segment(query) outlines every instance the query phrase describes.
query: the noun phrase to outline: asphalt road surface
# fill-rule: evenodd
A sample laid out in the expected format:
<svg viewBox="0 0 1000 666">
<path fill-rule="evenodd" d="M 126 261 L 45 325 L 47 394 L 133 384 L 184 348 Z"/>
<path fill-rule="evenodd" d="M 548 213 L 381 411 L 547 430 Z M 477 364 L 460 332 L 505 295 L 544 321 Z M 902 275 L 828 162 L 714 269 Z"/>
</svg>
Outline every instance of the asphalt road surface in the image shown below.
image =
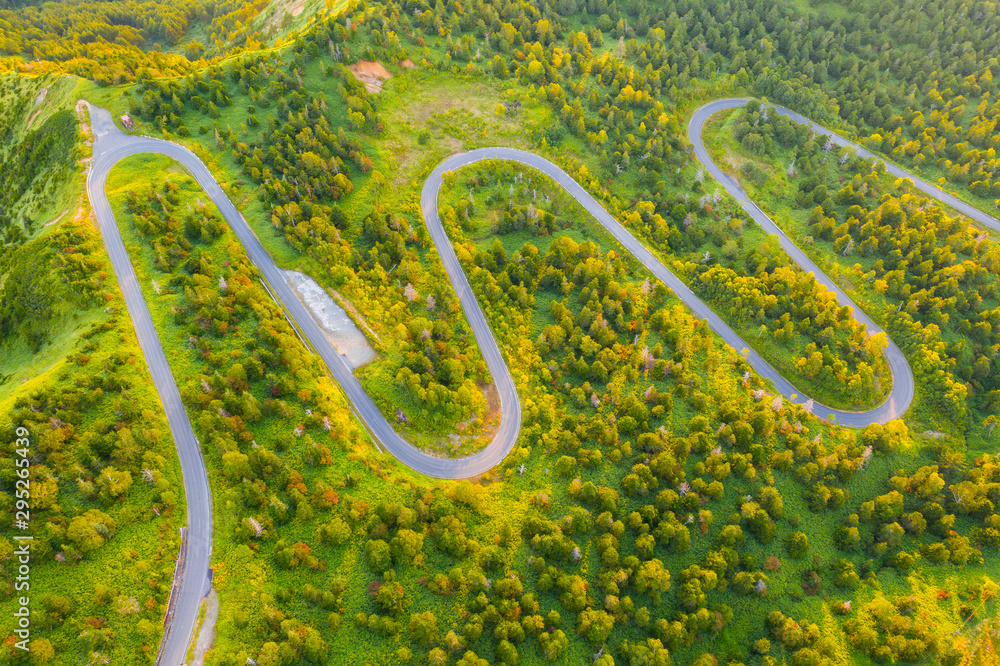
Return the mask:
<svg viewBox="0 0 1000 666">
<path fill-rule="evenodd" d="M 789 400 L 800 405 L 808 399 L 762 358 L 572 178 L 554 164 L 532 153 L 508 148 L 486 148 L 453 155 L 440 164 L 425 181 L 420 199 L 426 226 L 458 296 L 497 389 L 501 405 L 501 421 L 493 441 L 479 453 L 462 459 L 442 459 L 420 452 L 399 436 L 358 382 L 346 360 L 334 348 L 204 164 L 188 149 L 167 141 L 125 134 L 117 129 L 108 111 L 90 106 L 91 120 L 95 136 L 93 163 L 88 178 L 88 192 L 142 348 L 165 409 L 181 462 L 188 509 L 189 542 L 187 559 L 181 576 L 175 619 L 161 645 L 162 664 L 180 664 L 184 658 L 201 599 L 210 589 L 209 570 L 212 526 L 211 497 L 202 455 L 104 192 L 109 170 L 122 158 L 141 153 L 163 154 L 183 164 L 215 203 L 279 301 L 312 348 L 323 359 L 372 436 L 400 462 L 425 475 L 442 478 L 465 478 L 483 473 L 503 461 L 517 440 L 522 415 L 514 382 L 437 214 L 437 198 L 444 174 L 485 159 L 511 160 L 537 169 L 566 189 L 619 243 L 669 288 L 735 350 L 743 354 L 753 368 Z M 689 133 L 699 159 L 765 230 L 777 236 L 790 257 L 834 293 L 843 305 L 851 306 L 854 317 L 874 333 L 881 330 L 783 234 L 780 230 L 708 156 L 700 137 L 703 124 L 713 112 L 745 104 L 746 100 L 719 100 L 699 109 L 690 122 Z M 902 415 L 913 398 L 913 375 L 900 350 L 891 341 L 885 352 L 894 377 L 892 392 L 883 404 L 866 412 L 848 412 L 814 404 L 813 413 L 858 428 L 875 422 L 884 423 Z M 891 164 L 891 173 L 912 179 L 920 189 L 992 228 L 1000 228 L 997 221 Z M 826 130 L 789 111 L 777 110 L 826 134 Z M 854 147 L 864 157 L 872 155 L 835 135 L 833 141 Z"/>
<path fill-rule="evenodd" d="M 150 140 L 127 137 L 115 127 L 108 111 L 90 106 L 90 116 L 95 138 L 93 161 L 87 180 L 88 193 L 140 344 L 164 408 L 180 459 L 188 514 L 187 557 L 174 584 L 180 586 L 174 608 L 174 619 L 163 638 L 161 649 L 162 664 L 174 666 L 183 662 L 202 598 L 211 589 L 208 574 L 211 551 L 212 513 L 211 496 L 202 454 L 188 417 L 119 232 L 105 193 L 105 185 L 110 168 L 123 157 L 139 152 L 162 152 L 145 148 L 143 142 Z"/>
</svg>

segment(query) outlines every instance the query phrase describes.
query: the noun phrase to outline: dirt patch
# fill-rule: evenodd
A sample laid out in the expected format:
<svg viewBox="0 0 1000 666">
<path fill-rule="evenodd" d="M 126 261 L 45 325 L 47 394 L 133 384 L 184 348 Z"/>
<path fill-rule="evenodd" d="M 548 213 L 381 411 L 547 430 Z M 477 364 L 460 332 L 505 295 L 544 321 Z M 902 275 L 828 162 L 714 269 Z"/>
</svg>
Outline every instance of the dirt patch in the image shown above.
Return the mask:
<svg viewBox="0 0 1000 666">
<path fill-rule="evenodd" d="M 383 82 L 392 76 L 384 66 L 377 62 L 369 61 L 360 61 L 349 66 L 356 79 L 362 82 L 369 93 L 377 93 L 381 91 Z"/>
<path fill-rule="evenodd" d="M 490 425 L 491 437 L 498 427 L 501 413 L 501 406 L 499 394 L 494 383 L 491 382 L 485 389 L 484 393 L 487 400 L 487 412 L 484 419 L 486 423 Z"/>
<path fill-rule="evenodd" d="M 278 31 L 286 26 L 289 16 L 296 17 L 300 15 L 304 10 L 305 0 L 284 0 L 283 2 L 275 3 L 273 13 L 265 20 L 264 29 L 264 33 L 273 33 Z"/>
<path fill-rule="evenodd" d="M 89 208 L 85 208 L 82 196 L 78 201 L 78 207 L 71 221 L 74 223 L 86 222 L 93 226 L 95 230 L 99 230 L 99 226 L 94 216 L 90 214 Z"/>
<path fill-rule="evenodd" d="M 55 224 L 66 215 L 69 211 L 69 209 L 65 209 L 65 210 L 61 212 L 58 216 L 49 222 L 42 226 L 44 228 Z"/>
<path fill-rule="evenodd" d="M 398 64 L 403 67 L 409 69 L 413 68 L 416 66 L 408 57 L 407 59 L 400 61 Z"/>
<path fill-rule="evenodd" d="M 81 134 L 87 137 L 90 137 L 90 132 L 87 107 L 85 100 L 79 99 L 75 106 L 75 111 L 79 121 Z"/>
<path fill-rule="evenodd" d="M 339 353 L 344 356 L 353 368 L 358 368 L 374 359 L 376 354 L 364 336 L 347 314 L 345 310 L 337 305 L 324 288 L 304 274 L 294 271 L 285 271 L 286 280 L 307 307 L 316 322 L 323 330 L 327 337 Z"/>
<path fill-rule="evenodd" d="M 45 100 L 48 92 L 48 88 L 42 88 L 34 100 L 34 106 L 41 106 Z M 33 122 L 43 109 L 39 108 L 29 117 L 26 128 L 30 128 Z"/>
</svg>

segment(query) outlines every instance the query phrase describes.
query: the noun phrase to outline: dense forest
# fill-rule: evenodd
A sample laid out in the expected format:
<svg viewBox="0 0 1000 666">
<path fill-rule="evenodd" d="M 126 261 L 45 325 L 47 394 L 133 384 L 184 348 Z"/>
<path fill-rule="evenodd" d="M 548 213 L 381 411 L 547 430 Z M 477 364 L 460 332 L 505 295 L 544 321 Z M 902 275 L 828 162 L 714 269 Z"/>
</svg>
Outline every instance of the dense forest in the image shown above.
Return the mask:
<svg viewBox="0 0 1000 666">
<path fill-rule="evenodd" d="M 248 25 L 269 3 L 263 0 L 246 3 L 235 0 L 220 3 L 201 0 L 178 2 L 170 0 L 131 0 L 127 2 L 61 1 L 19 3 L 11 7 L 0 6 L 0 70 L 14 69 L 33 74 L 68 72 L 106 85 L 135 80 L 140 77 L 181 75 L 193 71 L 192 62 L 212 53 L 220 55 L 234 50 L 260 48 L 262 35 Z M 187 36 L 197 27 L 204 33 L 205 44 Z"/>
<path fill-rule="evenodd" d="M 419 185 L 441 158 L 460 149 L 506 144 L 536 151 L 563 167 L 805 393 L 832 405 L 861 410 L 880 403 L 890 387 L 882 336 L 871 336 L 763 233 L 693 159 L 684 129 L 694 108 L 723 95 L 763 98 L 713 121 L 705 132 L 717 160 L 903 349 L 918 381 L 916 400 L 904 419 L 857 430 L 837 427 L 780 398 L 557 187 L 530 169 L 489 161 L 446 176 L 440 214 L 515 378 L 524 411 L 519 443 L 497 470 L 474 480 L 444 483 L 417 476 L 375 450 L 318 361 L 299 342 L 233 236 L 190 179 L 165 160 L 124 162 L 112 173 L 109 196 L 204 452 L 215 499 L 215 585 L 222 606 L 208 663 L 627 664 L 982 663 L 997 607 L 1000 468 L 993 457 L 1000 395 L 997 237 L 920 195 L 912 186 L 769 110 L 766 101 L 785 105 L 852 138 L 988 211 L 1000 195 L 996 158 L 996 8 L 988 2 L 812 3 L 569 0 L 371 3 L 316 21 L 276 49 L 260 50 L 247 19 L 260 5 L 139 4 L 125 22 L 116 6 L 52 2 L 0 13 L 9 68 L 86 76 L 110 94 L 80 89 L 139 122 L 141 132 L 183 141 L 207 161 L 272 255 L 284 266 L 304 270 L 355 308 L 378 336 L 380 356 L 360 377 L 386 415 L 426 448 L 452 456 L 450 433 L 488 419 L 487 374 L 420 217 Z M 0 427 L 25 423 L 66 443 L 36 451 L 32 473 L 75 467 L 52 480 L 62 498 L 36 519 L 47 562 L 46 638 L 54 664 L 112 655 L 114 663 L 152 663 L 178 516 L 169 438 L 150 436 L 137 381 L 121 372 L 140 357 L 87 346 L 66 356 L 78 369 L 4 407 Z M 19 213 L 6 224 L 8 244 L 38 243 L 37 261 L 6 259 L 1 332 L 43 344 L 45 315 L 68 293 L 109 301 L 115 326 L 124 321 L 96 243 L 80 256 L 73 226 L 45 232 Z M 71 176 L 58 159 L 80 141 L 66 106 L 28 134 L 20 124 L 34 101 L 26 93 L 5 104 L 4 158 L 40 166 L 8 177 L 7 199 Z M 135 522 L 165 535 L 129 542 L 151 579 L 59 588 L 54 579 L 82 581 Z M 360 59 L 383 62 L 393 75 L 374 93 L 352 71 Z M 96 549 L 72 524 L 102 524 Z M 19 659 L 6 642 L 0 660 Z"/>
</svg>

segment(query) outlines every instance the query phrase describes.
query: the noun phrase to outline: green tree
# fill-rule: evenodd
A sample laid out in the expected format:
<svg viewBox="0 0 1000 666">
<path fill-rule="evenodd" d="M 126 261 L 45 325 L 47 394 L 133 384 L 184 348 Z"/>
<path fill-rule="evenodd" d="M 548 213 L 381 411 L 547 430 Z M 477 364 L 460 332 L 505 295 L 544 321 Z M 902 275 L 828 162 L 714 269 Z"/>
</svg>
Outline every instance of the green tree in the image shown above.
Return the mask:
<svg viewBox="0 0 1000 666">
<path fill-rule="evenodd" d="M 281 654 L 279 645 L 273 641 L 264 643 L 258 656 L 257 661 L 258 666 L 281 666 L 284 662 Z"/>
<path fill-rule="evenodd" d="M 311 663 L 320 664 L 326 662 L 329 649 L 327 644 L 323 639 L 319 632 L 311 627 L 307 629 L 307 633 L 302 645 L 302 652 L 306 659 Z"/>
<path fill-rule="evenodd" d="M 228 451 L 222 455 L 223 467 L 223 473 L 228 480 L 233 483 L 241 481 L 246 478 L 253 478 L 253 472 L 249 464 L 249 460 L 248 456 L 238 451 Z"/>
<path fill-rule="evenodd" d="M 785 544 L 786 551 L 790 557 L 797 559 L 801 559 L 808 553 L 809 547 L 809 542 L 808 538 L 804 533 L 796 531 L 790 534 L 786 537 Z"/>
<path fill-rule="evenodd" d="M 99 489 L 98 493 L 101 499 L 110 504 L 121 498 L 129 489 L 133 482 L 130 472 L 123 470 L 119 470 L 111 466 L 107 466 L 101 473 L 98 478 L 97 485 Z"/>
<path fill-rule="evenodd" d="M 608 640 L 615 623 L 615 618 L 603 610 L 593 609 L 587 609 L 580 613 L 578 630 L 580 634 L 584 636 L 594 645 L 602 645 Z"/>
<path fill-rule="evenodd" d="M 402 564 L 415 564 L 419 566 L 420 561 L 422 561 L 422 548 L 424 535 L 408 529 L 400 529 L 392 540 L 390 545 L 392 557 L 395 562 Z"/>
<path fill-rule="evenodd" d="M 56 653 L 50 641 L 46 638 L 33 638 L 30 643 L 30 649 L 29 658 L 32 666 L 46 666 L 55 659 Z"/>
<path fill-rule="evenodd" d="M 489 666 L 489 662 L 486 660 L 481 658 L 473 651 L 469 649 L 458 661 L 456 666 Z"/>
<path fill-rule="evenodd" d="M 83 514 L 72 519 L 66 532 L 67 538 L 83 553 L 91 552 L 102 546 L 112 536 L 116 526 L 115 521 L 108 515 L 96 509 L 92 509 Z"/>
<path fill-rule="evenodd" d="M 408 605 L 403 586 L 393 580 L 391 581 L 386 581 L 380 585 L 378 591 L 375 595 L 375 603 L 381 612 L 396 615 L 402 613 Z"/>
<path fill-rule="evenodd" d="M 546 660 L 552 662 L 556 661 L 562 657 L 569 645 L 568 639 L 566 635 L 562 630 L 556 629 L 553 633 L 545 632 L 539 634 L 539 641 L 543 656 Z"/>
<path fill-rule="evenodd" d="M 368 565 L 375 572 L 381 573 L 391 568 L 392 564 L 391 550 L 389 544 L 383 540 L 377 539 L 366 542 L 365 552 Z"/>
<path fill-rule="evenodd" d="M 409 623 L 409 628 L 412 640 L 420 645 L 429 646 L 437 640 L 438 636 L 438 620 L 435 614 L 430 611 L 420 613 L 412 614 Z"/>
<path fill-rule="evenodd" d="M 496 663 L 508 666 L 515 666 L 520 664 L 520 656 L 514 644 L 504 639 L 497 644 L 495 651 Z"/>
<path fill-rule="evenodd" d="M 322 543 L 329 543 L 338 546 L 345 544 L 350 538 L 352 533 L 350 528 L 346 522 L 338 516 L 327 523 L 320 525 L 316 532 L 316 540 Z"/>
<path fill-rule="evenodd" d="M 233 389 L 239 393 L 245 392 L 249 388 L 247 372 L 242 364 L 238 363 L 234 363 L 227 372 L 227 378 Z"/>
</svg>

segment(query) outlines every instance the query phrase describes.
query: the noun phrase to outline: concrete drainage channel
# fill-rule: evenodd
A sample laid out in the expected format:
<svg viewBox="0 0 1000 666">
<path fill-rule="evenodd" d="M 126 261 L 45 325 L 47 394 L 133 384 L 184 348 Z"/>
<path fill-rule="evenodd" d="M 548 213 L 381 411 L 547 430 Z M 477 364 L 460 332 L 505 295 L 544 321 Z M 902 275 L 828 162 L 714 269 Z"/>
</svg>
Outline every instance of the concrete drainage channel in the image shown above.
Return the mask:
<svg viewBox="0 0 1000 666">
<path fill-rule="evenodd" d="M 349 362 L 355 369 L 373 360 L 377 355 L 365 336 L 346 312 L 315 280 L 301 272 L 286 270 L 284 274 L 288 283 L 306 306 L 313 318 L 326 334 L 331 343 Z"/>
</svg>

